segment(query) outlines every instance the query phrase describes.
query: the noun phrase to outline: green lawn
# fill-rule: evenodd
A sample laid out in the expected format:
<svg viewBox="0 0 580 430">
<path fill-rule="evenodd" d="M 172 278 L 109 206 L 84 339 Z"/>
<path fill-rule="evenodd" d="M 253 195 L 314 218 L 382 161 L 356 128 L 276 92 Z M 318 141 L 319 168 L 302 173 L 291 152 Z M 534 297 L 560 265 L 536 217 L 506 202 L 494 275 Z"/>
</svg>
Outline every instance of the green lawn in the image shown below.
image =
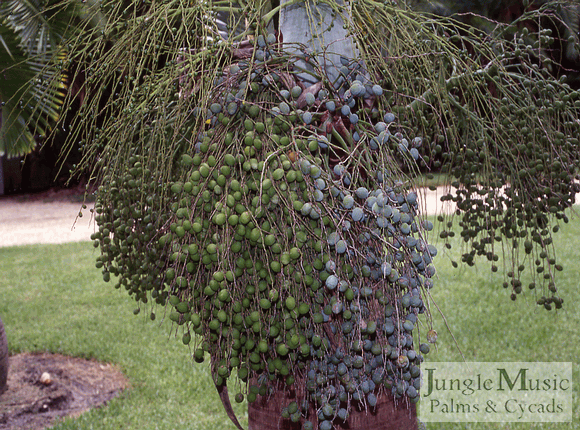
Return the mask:
<svg viewBox="0 0 580 430">
<path fill-rule="evenodd" d="M 207 364 L 193 366 L 188 349 L 170 331 L 170 324 L 162 322 L 162 312 L 152 323 L 143 311 L 136 317 L 132 312 L 136 305 L 126 294 L 103 282 L 100 273 L 93 265 L 97 252 L 89 243 L 0 248 L 0 310 L 9 338 L 11 353 L 26 351 L 50 351 L 117 363 L 131 382 L 132 388 L 103 408 L 91 411 L 74 420 L 67 420 L 57 425 L 55 429 L 235 429 L 223 410 L 208 373 Z M 575 399 L 574 424 L 429 424 L 426 428 L 434 430 L 484 429 L 511 430 L 580 428 L 580 411 L 578 404 L 580 317 L 580 294 L 578 283 L 580 221 L 575 219 L 556 235 L 558 254 L 565 270 L 557 277 L 560 293 L 565 299 L 564 310 L 548 312 L 534 305 L 536 296 L 528 291 L 514 303 L 509 298 L 509 292 L 502 288 L 503 275 L 491 273 L 485 262 L 474 268 L 451 269 L 451 257 L 457 258 L 459 249 L 447 256 L 442 250 L 437 258 L 438 278 L 432 293 L 457 341 L 460 350 L 468 361 L 568 361 L 574 363 Z M 462 357 L 440 316 L 434 311 L 434 323 L 439 334 L 438 346 L 426 358 L 431 361 L 461 361 Z M 243 426 L 248 427 L 244 404 L 233 404 Z"/>
<path fill-rule="evenodd" d="M 11 353 L 26 351 L 48 351 L 101 360 L 118 364 L 131 383 L 131 389 L 109 403 L 107 407 L 94 410 L 57 425 L 56 429 L 197 429 L 201 430 L 236 429 L 225 413 L 209 375 L 207 363 L 193 366 L 188 348 L 170 333 L 170 323 L 161 323 L 162 314 L 153 322 L 143 312 L 135 317 L 132 312 L 137 305 L 126 293 L 114 289 L 112 283 L 106 284 L 93 264 L 98 252 L 89 242 L 59 245 L 40 245 L 6 248 L 0 248 L 0 312 L 7 332 Z M 244 426 L 247 422 L 245 407 L 231 400 Z"/>
<path fill-rule="evenodd" d="M 445 328 L 443 318 L 435 308 L 433 312 L 433 323 L 439 335 L 436 349 L 426 356 L 428 361 L 454 362 L 463 360 L 485 362 L 497 361 L 516 362 L 573 362 L 574 402 L 573 423 L 550 424 L 496 423 L 429 424 L 427 428 L 432 430 L 489 429 L 505 430 L 536 429 L 580 429 L 579 391 L 580 335 L 580 291 L 579 287 L 580 235 L 580 220 L 574 217 L 569 224 L 562 224 L 562 229 L 554 236 L 558 259 L 564 267 L 564 272 L 558 272 L 557 279 L 559 294 L 565 300 L 563 309 L 548 311 L 534 304 L 541 292 L 525 288 L 515 302 L 509 298 L 511 292 L 503 288 L 504 276 L 500 273 L 492 273 L 489 264 L 481 261 L 476 268 L 461 267 L 453 269 L 450 262 L 459 255 L 459 250 L 455 249 L 447 255 L 441 251 L 435 261 L 439 275 L 432 293 L 450 329 Z"/>
</svg>

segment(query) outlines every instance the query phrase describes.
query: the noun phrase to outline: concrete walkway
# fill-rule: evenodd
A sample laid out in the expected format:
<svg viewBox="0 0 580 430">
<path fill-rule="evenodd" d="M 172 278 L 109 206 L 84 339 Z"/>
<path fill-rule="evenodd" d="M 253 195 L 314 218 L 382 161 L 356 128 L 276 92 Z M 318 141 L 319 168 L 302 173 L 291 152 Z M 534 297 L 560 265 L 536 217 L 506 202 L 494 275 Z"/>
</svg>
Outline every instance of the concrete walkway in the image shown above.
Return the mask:
<svg viewBox="0 0 580 430">
<path fill-rule="evenodd" d="M 89 210 L 92 204 L 82 211 L 84 217 L 78 217 L 82 204 L 64 200 L 38 199 L 29 200 L 19 196 L 14 197 L 0 197 L 0 247 L 30 244 L 49 244 L 84 241 L 90 240 L 90 235 L 95 231 L 96 226 Z M 426 207 L 425 213 L 430 215 L 453 209 L 448 203 L 444 205 L 438 200 L 443 194 L 443 189 L 436 191 L 426 191 L 424 195 L 420 196 L 421 205 Z"/>
<path fill-rule="evenodd" d="M 40 201 L 26 201 L 13 197 L 1 197 L 0 202 L 0 247 L 42 243 L 46 244 L 85 241 L 90 240 L 90 236 L 95 230 L 95 224 L 91 219 L 91 214 L 88 207 L 83 211 L 83 218 L 77 218 L 82 207 L 81 203 L 75 203 L 63 201 L 44 202 Z"/>
</svg>

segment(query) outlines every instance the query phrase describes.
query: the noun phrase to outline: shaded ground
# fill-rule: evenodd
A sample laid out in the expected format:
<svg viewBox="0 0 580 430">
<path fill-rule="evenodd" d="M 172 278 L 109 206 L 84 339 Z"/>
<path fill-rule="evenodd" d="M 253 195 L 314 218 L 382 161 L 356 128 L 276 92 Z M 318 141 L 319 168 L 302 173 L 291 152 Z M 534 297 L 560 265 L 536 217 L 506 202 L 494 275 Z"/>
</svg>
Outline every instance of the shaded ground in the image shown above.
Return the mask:
<svg viewBox="0 0 580 430">
<path fill-rule="evenodd" d="M 128 380 L 114 366 L 93 361 L 47 353 L 37 354 L 24 353 L 10 357 L 7 391 L 0 395 L 0 430 L 37 430 L 49 427 L 60 417 L 80 414 L 91 408 L 98 407 L 104 404 L 129 385 Z"/>
</svg>

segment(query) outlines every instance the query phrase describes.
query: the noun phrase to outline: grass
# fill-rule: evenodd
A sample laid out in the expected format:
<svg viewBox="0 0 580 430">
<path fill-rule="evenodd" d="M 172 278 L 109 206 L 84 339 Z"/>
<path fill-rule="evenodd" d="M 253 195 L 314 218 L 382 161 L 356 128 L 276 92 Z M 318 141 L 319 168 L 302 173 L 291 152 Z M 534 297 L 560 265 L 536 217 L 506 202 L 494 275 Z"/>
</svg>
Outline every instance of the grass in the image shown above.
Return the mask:
<svg viewBox="0 0 580 430">
<path fill-rule="evenodd" d="M 55 429 L 235 429 L 224 412 L 209 376 L 207 364 L 193 366 L 189 350 L 170 331 L 170 324 L 150 321 L 144 314 L 132 315 L 136 303 L 124 293 L 103 282 L 93 263 L 97 253 L 89 243 L 0 248 L 0 289 L 1 293 L 0 310 L 9 338 L 11 353 L 26 351 L 50 351 L 116 363 L 130 380 L 132 387 L 105 407 L 59 423 Z M 574 382 L 579 381 L 580 295 L 577 282 L 579 251 L 580 221 L 576 218 L 556 235 L 558 255 L 565 269 L 558 277 L 559 294 L 566 299 L 563 310 L 548 312 L 534 305 L 535 293 L 527 291 L 513 303 L 509 298 L 509 292 L 501 287 L 503 275 L 491 273 L 488 265 L 482 262 L 475 268 L 452 269 L 451 260 L 459 255 L 459 249 L 437 256 L 438 278 L 432 293 L 446 320 L 434 311 L 433 320 L 439 334 L 438 347 L 427 356 L 428 361 L 461 361 L 463 355 L 467 361 L 566 361 L 574 363 Z M 574 388 L 574 424 L 470 424 L 427 424 L 429 430 L 479 430 L 580 429 L 579 391 L 577 383 Z M 238 405 L 232 401 L 243 426 L 248 427 L 244 404 Z M 445 324 L 457 340 L 455 344 Z"/>
<path fill-rule="evenodd" d="M 557 277 L 558 294 L 565 299 L 563 310 L 548 312 L 534 303 L 542 293 L 526 288 L 516 301 L 510 300 L 510 291 L 503 288 L 504 276 L 500 273 L 492 273 L 489 265 L 482 261 L 474 268 L 461 267 L 453 269 L 450 262 L 459 255 L 459 250 L 440 254 L 435 261 L 438 272 L 438 278 L 432 291 L 433 296 L 446 320 L 437 311 L 433 310 L 433 323 L 438 333 L 437 348 L 427 356 L 427 361 L 456 362 L 465 360 L 483 362 L 497 361 L 516 362 L 573 362 L 574 402 L 573 423 L 536 424 L 532 423 L 480 423 L 476 424 L 468 423 L 453 424 L 445 423 L 431 423 L 426 426 L 431 430 L 452 430 L 475 429 L 479 430 L 580 429 L 579 387 L 580 359 L 580 291 L 578 287 L 578 262 L 580 258 L 579 240 L 580 236 L 580 220 L 575 218 L 568 224 L 563 224 L 562 229 L 555 236 L 557 256 L 564 269 Z"/>
<path fill-rule="evenodd" d="M 445 186 L 449 184 L 453 179 L 446 174 L 442 173 L 433 173 L 431 174 L 425 174 L 418 177 L 416 184 L 419 187 L 436 187 Z"/>
<path fill-rule="evenodd" d="M 193 366 L 189 349 L 170 333 L 170 324 L 160 322 L 162 315 L 153 323 L 142 313 L 135 317 L 132 312 L 137 306 L 128 295 L 103 282 L 100 272 L 93 267 L 97 252 L 89 242 L 59 245 L 41 245 L 0 248 L 0 288 L 1 294 L 0 311 L 7 333 L 11 354 L 26 351 L 48 351 L 116 363 L 130 380 L 131 388 L 103 408 L 95 409 L 75 419 L 68 419 L 56 425 L 55 429 L 188 429 L 197 430 L 236 429 L 225 413 L 210 377 L 207 363 Z M 243 425 L 248 426 L 244 404 L 238 405 L 231 399 L 235 410 Z"/>
</svg>

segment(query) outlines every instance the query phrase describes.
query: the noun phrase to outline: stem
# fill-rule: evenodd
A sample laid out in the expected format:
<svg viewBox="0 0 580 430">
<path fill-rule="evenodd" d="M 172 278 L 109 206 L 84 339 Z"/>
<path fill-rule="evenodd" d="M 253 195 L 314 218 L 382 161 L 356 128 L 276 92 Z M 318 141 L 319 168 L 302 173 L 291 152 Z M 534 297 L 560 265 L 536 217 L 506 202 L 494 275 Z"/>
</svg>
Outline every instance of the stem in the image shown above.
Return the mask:
<svg viewBox="0 0 580 430">
<path fill-rule="evenodd" d="M 283 3 L 280 4 L 274 8 L 272 10 L 262 17 L 262 22 L 265 27 L 266 27 L 271 20 L 272 20 L 276 13 L 278 13 L 282 8 L 283 7 L 290 6 L 299 3 L 303 2 L 305 0 L 288 0 L 288 1 L 282 4 Z"/>
</svg>

